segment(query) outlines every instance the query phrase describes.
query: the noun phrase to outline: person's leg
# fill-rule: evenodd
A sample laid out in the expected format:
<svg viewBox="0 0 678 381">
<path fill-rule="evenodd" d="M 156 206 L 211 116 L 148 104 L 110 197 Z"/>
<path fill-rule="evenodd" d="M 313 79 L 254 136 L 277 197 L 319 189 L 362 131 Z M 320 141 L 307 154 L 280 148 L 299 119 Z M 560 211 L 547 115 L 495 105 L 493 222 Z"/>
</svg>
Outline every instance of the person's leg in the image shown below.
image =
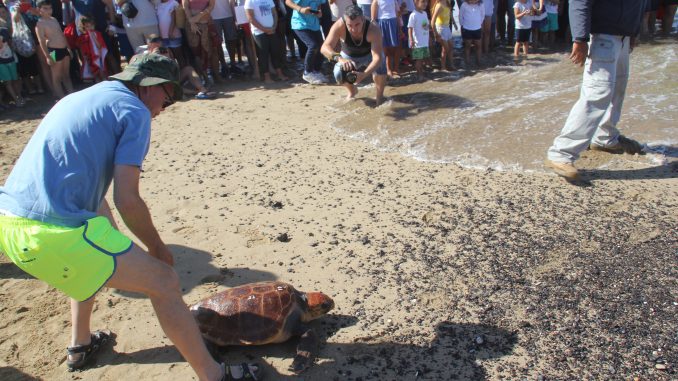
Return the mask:
<svg viewBox="0 0 678 381">
<path fill-rule="evenodd" d="M 528 56 L 529 44 L 529 42 L 523 42 L 522 44 L 523 48 L 523 52 L 526 57 Z"/>
<path fill-rule="evenodd" d="M 377 106 L 381 104 L 383 102 L 385 86 L 386 86 L 386 75 L 375 74 L 374 76 L 373 74 L 373 79 L 375 84 L 376 92 L 376 104 Z"/>
<path fill-rule="evenodd" d="M 61 72 L 59 68 L 59 62 L 53 62 L 50 66 L 50 73 L 52 86 L 55 98 L 60 99 L 65 96 L 62 85 L 61 80 Z"/>
<path fill-rule="evenodd" d="M 149 255 L 135 245 L 128 253 L 116 257 L 116 271 L 106 284 L 106 287 L 135 292 L 143 293 L 149 297 L 161 326 L 164 332 L 195 371 L 200 380 L 218 380 L 222 375 L 221 366 L 211 356 L 206 348 L 196 322 L 182 298 L 179 277 L 172 267 Z M 86 304 L 83 309 L 88 308 Z"/>
<path fill-rule="evenodd" d="M 499 0 L 496 13 L 497 21 L 496 20 L 497 31 L 502 42 L 506 41 L 506 27 L 507 29 L 506 15 L 507 11 L 513 11 L 513 9 L 507 10 L 507 0 Z"/>
<path fill-rule="evenodd" d="M 513 7 L 515 2 L 514 0 L 506 0 L 508 9 L 507 14 L 508 12 L 507 31 L 507 37 L 509 45 L 513 45 L 515 34 L 515 15 Z"/>
<path fill-rule="evenodd" d="M 276 34 L 271 36 L 270 37 L 270 52 L 271 62 L 274 68 L 279 79 L 285 81 L 289 79 L 283 72 L 283 68 L 285 65 L 284 50 L 284 46 L 282 38 L 283 34 Z"/>
<path fill-rule="evenodd" d="M 483 22 L 482 27 L 482 50 L 485 54 L 489 52 L 490 38 L 490 29 L 492 16 L 486 16 Z"/>
<path fill-rule="evenodd" d="M 323 57 L 320 51 L 321 47 L 323 43 L 323 37 L 321 31 L 316 31 L 312 34 L 314 43 L 313 51 L 314 49 L 313 61 L 313 65 L 314 71 L 320 73 L 322 68 Z"/>
<path fill-rule="evenodd" d="M 595 132 L 591 143 L 603 147 L 615 145 L 620 133 L 616 127 L 620 119 L 629 73 L 629 64 L 630 42 L 627 36 L 620 44 L 619 50 L 617 54 L 615 75 L 611 79 L 613 88 L 611 101 L 606 113 L 603 116 Z"/>
<path fill-rule="evenodd" d="M 514 58 L 518 58 L 519 56 L 519 51 L 521 43 L 520 42 L 516 42 L 514 46 Z"/>
<path fill-rule="evenodd" d="M 668 36 L 672 30 L 672 27 L 676 12 L 678 8 L 678 4 L 665 4 L 662 21 L 662 33 L 664 36 Z"/>
<path fill-rule="evenodd" d="M 440 44 L 441 46 L 441 70 L 443 71 L 447 71 L 448 53 L 449 46 L 448 41 L 444 41 Z M 416 60 L 415 65 L 419 64 L 420 60 Z"/>
<path fill-rule="evenodd" d="M 589 145 L 597 129 L 610 107 L 615 86 L 617 65 L 616 60 L 621 48 L 621 43 L 616 37 L 594 34 L 591 38 L 589 56 L 586 60 L 579 99 L 572 108 L 562 130 L 549 149 L 547 155 L 548 159 L 555 162 L 574 162 L 579 156 Z"/>
<path fill-rule="evenodd" d="M 464 52 L 465 64 L 468 65 L 469 65 L 470 55 L 470 51 L 472 42 L 473 41 L 469 39 L 465 39 L 463 40 L 464 48 Z"/>
<path fill-rule="evenodd" d="M 266 83 L 273 83 L 269 71 L 269 64 L 270 40 L 268 35 L 264 34 L 259 35 L 254 35 L 255 44 L 259 70 L 260 76 L 263 76 L 263 78 Z"/>
<path fill-rule="evenodd" d="M 307 48 L 307 50 L 304 59 L 304 70 L 305 74 L 312 73 L 314 70 L 314 64 L 315 52 L 318 50 L 315 46 L 315 40 L 312 31 L 304 29 L 299 30 L 294 30 L 295 34 L 299 37 Z"/>
<path fill-rule="evenodd" d="M 419 59 L 415 60 L 415 66 L 417 73 L 418 80 L 422 80 L 424 79 L 423 66 L 423 61 L 422 59 Z"/>
<path fill-rule="evenodd" d="M 473 40 L 473 43 L 475 47 L 476 64 L 479 65 L 480 65 L 481 61 L 482 45 L 482 44 L 481 40 Z"/>
<path fill-rule="evenodd" d="M 61 72 L 61 81 L 66 89 L 66 93 L 69 94 L 74 91 L 73 86 L 70 75 L 70 55 L 68 55 L 57 63 Z M 103 67 L 102 70 L 103 72 Z"/>
</svg>

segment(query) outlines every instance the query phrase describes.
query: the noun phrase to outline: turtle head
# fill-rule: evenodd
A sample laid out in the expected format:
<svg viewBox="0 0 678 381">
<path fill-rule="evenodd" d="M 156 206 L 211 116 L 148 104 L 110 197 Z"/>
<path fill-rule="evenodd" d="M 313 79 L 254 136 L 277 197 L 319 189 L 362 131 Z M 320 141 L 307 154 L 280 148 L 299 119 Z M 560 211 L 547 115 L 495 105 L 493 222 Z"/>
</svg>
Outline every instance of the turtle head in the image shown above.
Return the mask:
<svg viewBox="0 0 678 381">
<path fill-rule="evenodd" d="M 306 316 L 308 321 L 312 320 L 324 315 L 335 307 L 334 302 L 330 297 L 325 294 L 321 292 L 310 292 L 306 294 L 308 309 Z"/>
</svg>

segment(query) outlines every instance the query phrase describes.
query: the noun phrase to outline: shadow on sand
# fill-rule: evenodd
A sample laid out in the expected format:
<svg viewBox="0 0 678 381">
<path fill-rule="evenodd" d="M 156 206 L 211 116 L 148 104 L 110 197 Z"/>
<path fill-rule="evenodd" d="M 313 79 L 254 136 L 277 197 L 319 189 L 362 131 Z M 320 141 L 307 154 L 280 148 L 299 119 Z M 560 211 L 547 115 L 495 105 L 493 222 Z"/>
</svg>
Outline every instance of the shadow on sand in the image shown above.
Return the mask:
<svg viewBox="0 0 678 381">
<path fill-rule="evenodd" d="M 344 315 L 329 315 L 311 323 L 318 333 L 322 342 L 317 363 L 298 377 L 287 372 L 282 373 L 268 363 L 267 358 L 282 362 L 284 367 L 291 365 L 297 340 L 293 339 L 285 343 L 253 347 L 228 347 L 219 351 L 218 360 L 234 365 L 243 361 L 259 363 L 267 380 L 317 380 L 321 379 L 374 380 L 483 380 L 489 376 L 479 361 L 497 358 L 511 354 L 517 341 L 516 334 L 494 326 L 479 324 L 460 324 L 452 322 L 442 322 L 436 326 L 434 339 L 430 343 L 421 345 L 399 343 L 375 335 L 367 338 L 355 339 L 350 343 L 329 343 L 325 341 L 343 328 L 357 324 L 357 318 Z M 181 356 L 173 346 L 163 346 L 130 353 L 106 351 L 99 356 L 99 366 L 132 363 L 146 364 L 182 362 Z"/>
<path fill-rule="evenodd" d="M 39 381 L 40 379 L 27 374 L 13 367 L 6 367 L 2 366 L 0 369 L 0 380 L 7 381 Z"/>
</svg>

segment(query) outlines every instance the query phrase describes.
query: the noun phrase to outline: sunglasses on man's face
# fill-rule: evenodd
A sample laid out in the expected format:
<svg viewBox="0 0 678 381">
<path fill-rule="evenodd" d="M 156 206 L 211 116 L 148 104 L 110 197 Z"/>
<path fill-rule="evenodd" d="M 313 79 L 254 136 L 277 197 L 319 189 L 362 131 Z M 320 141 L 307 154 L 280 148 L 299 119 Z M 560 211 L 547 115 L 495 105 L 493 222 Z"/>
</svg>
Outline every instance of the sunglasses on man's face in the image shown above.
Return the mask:
<svg viewBox="0 0 678 381">
<path fill-rule="evenodd" d="M 161 86 L 166 95 L 166 96 L 165 100 L 163 104 L 163 108 L 166 108 L 170 106 L 175 103 L 174 99 L 169 93 L 164 85 L 162 86 Z"/>
</svg>

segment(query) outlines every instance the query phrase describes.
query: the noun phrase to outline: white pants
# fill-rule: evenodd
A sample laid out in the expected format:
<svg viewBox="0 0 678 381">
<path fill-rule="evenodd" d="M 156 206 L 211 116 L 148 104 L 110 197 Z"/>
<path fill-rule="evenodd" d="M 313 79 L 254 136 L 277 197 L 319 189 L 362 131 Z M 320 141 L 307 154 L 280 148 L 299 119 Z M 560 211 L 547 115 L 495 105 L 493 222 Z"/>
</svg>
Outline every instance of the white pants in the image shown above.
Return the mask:
<svg viewBox="0 0 678 381">
<path fill-rule="evenodd" d="M 126 33 L 129 41 L 134 51 L 134 54 L 138 54 L 139 47 L 147 44 L 146 40 L 150 34 L 154 34 L 159 35 L 159 29 L 157 24 L 153 25 L 138 27 L 125 28 Z"/>
<path fill-rule="evenodd" d="M 616 126 L 619 121 L 629 74 L 629 55 L 630 38 L 603 34 L 592 34 L 589 46 L 589 56 L 586 60 L 580 96 L 571 111 L 560 134 L 549 149 L 547 155 L 548 159 L 557 162 L 572 162 L 578 158 L 580 153 L 587 149 L 591 143 L 601 146 L 610 146 L 616 144 L 619 133 Z"/>
</svg>

